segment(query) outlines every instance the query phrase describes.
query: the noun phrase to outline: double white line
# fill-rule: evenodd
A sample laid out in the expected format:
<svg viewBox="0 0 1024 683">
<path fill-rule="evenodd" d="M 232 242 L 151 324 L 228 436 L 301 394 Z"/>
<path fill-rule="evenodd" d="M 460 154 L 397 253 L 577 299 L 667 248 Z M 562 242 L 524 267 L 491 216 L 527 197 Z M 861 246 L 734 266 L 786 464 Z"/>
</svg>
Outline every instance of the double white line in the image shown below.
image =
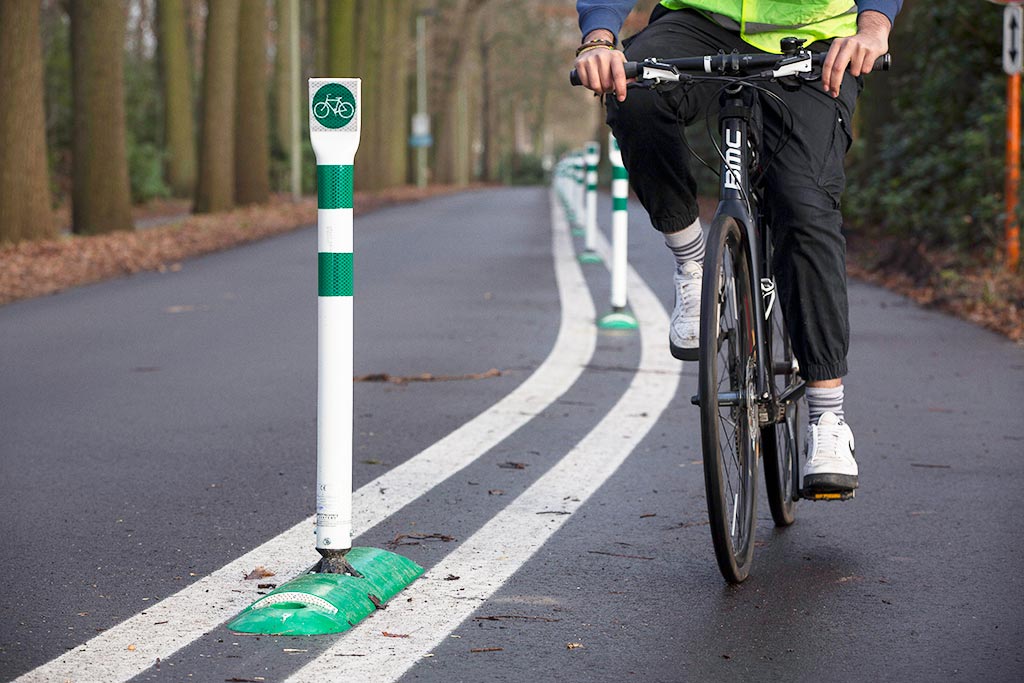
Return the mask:
<svg viewBox="0 0 1024 683">
<path fill-rule="evenodd" d="M 663 308 L 636 273 L 630 270 L 632 303 L 642 331 L 641 369 L 656 371 L 636 374 L 628 389 L 604 419 L 567 455 L 495 517 L 402 594 L 413 601 L 398 600 L 372 617 L 373 625 L 348 631 L 328 651 L 295 674 L 290 681 L 321 680 L 325 674 L 363 674 L 376 681 L 397 679 L 442 640 L 513 574 L 564 522 L 565 516 L 536 515 L 556 502 L 564 502 L 564 511 L 573 512 L 616 470 L 654 424 L 677 390 L 679 365 L 665 353 L 663 336 L 668 324 Z M 592 356 L 596 342 L 594 306 L 574 255 L 565 219 L 553 198 L 553 253 L 561 306 L 561 323 L 555 345 L 543 364 L 519 387 L 487 411 L 406 462 L 360 488 L 354 495 L 354 534 L 360 535 L 459 471 L 542 412 L 573 385 Z M 251 583 L 239 579 L 255 565 L 273 566 L 280 577 L 295 576 L 311 565 L 311 517 L 190 586 L 50 662 L 20 677 L 16 683 L 35 681 L 127 681 L 220 625 L 258 597 Z M 378 635 L 382 629 L 412 634 L 409 639 L 385 639 Z M 457 600 L 451 583 L 438 579 L 452 572 L 461 577 Z M 332 656 L 338 651 L 360 651 L 365 657 L 341 658 Z M 600 238 L 597 249 L 608 259 L 608 244 Z"/>
</svg>

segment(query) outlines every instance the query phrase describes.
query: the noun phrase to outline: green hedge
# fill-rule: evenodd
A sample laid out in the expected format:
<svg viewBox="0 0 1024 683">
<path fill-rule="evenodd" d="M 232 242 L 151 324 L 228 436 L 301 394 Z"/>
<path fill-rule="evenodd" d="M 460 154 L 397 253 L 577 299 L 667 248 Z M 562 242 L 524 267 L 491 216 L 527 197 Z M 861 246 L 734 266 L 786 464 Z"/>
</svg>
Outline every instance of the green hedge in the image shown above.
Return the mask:
<svg viewBox="0 0 1024 683">
<path fill-rule="evenodd" d="M 843 203 L 848 226 L 856 230 L 880 230 L 886 234 L 963 250 L 993 250 L 1002 232 L 1006 78 L 1001 69 L 1002 9 L 978 0 L 907 1 L 892 37 L 893 71 L 883 76 L 871 76 L 859 105 L 857 141 L 851 153 L 848 190 Z"/>
</svg>

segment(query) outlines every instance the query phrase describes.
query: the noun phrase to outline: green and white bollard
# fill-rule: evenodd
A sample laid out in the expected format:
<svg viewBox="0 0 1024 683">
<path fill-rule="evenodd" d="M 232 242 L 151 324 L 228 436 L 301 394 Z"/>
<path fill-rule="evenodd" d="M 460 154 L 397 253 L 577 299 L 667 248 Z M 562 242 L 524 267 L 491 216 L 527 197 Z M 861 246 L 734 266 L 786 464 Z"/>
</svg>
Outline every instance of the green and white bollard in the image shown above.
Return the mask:
<svg viewBox="0 0 1024 683">
<path fill-rule="evenodd" d="M 597 221 L 597 193 L 598 167 L 600 148 L 597 142 L 588 142 L 585 147 L 584 160 L 586 169 L 585 176 L 584 217 L 584 249 L 579 258 L 580 263 L 601 263 L 601 257 L 596 253 L 595 249 L 598 226 Z"/>
<path fill-rule="evenodd" d="M 609 134 L 609 157 L 612 167 L 612 242 L 610 311 L 597 322 L 602 329 L 618 329 L 633 330 L 638 328 L 636 317 L 627 309 L 628 232 L 628 209 L 627 205 L 629 188 L 628 177 L 617 141 L 612 134 Z"/>
<path fill-rule="evenodd" d="M 235 632 L 286 635 L 309 635 L 344 632 L 384 604 L 423 573 L 423 569 L 407 558 L 376 548 L 352 548 L 353 365 L 353 165 L 360 138 L 360 79 L 309 79 L 310 134 L 317 162 L 318 198 L 318 396 L 316 549 L 322 558 L 312 571 L 285 583 L 252 604 L 227 626 Z"/>
<path fill-rule="evenodd" d="M 572 189 L 572 209 L 570 217 L 571 230 L 573 236 L 582 237 L 584 233 L 585 211 L 584 207 L 585 187 L 585 165 L 582 153 L 577 151 L 571 156 L 574 183 Z"/>
</svg>

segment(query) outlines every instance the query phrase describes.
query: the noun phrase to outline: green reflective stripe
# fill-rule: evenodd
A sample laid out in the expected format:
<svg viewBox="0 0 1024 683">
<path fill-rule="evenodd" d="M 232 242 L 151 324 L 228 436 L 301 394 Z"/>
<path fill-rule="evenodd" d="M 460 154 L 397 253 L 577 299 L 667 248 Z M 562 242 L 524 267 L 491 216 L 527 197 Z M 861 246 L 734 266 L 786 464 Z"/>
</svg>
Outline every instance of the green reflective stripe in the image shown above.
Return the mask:
<svg viewBox="0 0 1024 683">
<path fill-rule="evenodd" d="M 353 207 L 353 167 L 349 165 L 317 165 L 318 198 L 318 209 L 349 209 Z"/>
<path fill-rule="evenodd" d="M 318 257 L 318 296 L 353 296 L 353 253 L 339 253 L 319 252 Z"/>
<path fill-rule="evenodd" d="M 614 197 L 612 207 L 614 211 L 627 211 L 627 201 L 628 201 L 626 197 Z"/>
<path fill-rule="evenodd" d="M 589 191 L 596 191 L 597 187 L 596 183 L 588 183 L 586 189 Z"/>
<path fill-rule="evenodd" d="M 612 166 L 612 180 L 628 180 L 628 173 L 624 166 Z"/>
</svg>

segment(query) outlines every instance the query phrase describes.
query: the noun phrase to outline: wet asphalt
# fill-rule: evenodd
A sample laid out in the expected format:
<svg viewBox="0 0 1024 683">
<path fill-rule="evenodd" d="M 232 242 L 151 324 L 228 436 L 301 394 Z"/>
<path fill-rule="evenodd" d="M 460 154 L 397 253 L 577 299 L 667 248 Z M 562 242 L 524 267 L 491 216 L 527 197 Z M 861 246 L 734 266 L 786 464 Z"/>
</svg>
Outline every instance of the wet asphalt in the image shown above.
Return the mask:
<svg viewBox="0 0 1024 683">
<path fill-rule="evenodd" d="M 401 680 L 411 681 L 818 680 L 1020 680 L 1024 675 L 1024 582 L 1017 566 L 1024 515 L 1024 349 L 998 336 L 875 287 L 854 283 L 850 290 L 852 341 L 846 410 L 857 439 L 862 488 L 852 503 L 800 503 L 796 525 L 778 531 L 761 499 L 753 575 L 742 587 L 725 586 L 714 563 L 706 522 L 693 366 L 686 365 L 677 397 L 624 465 L 499 591 Z M 306 230 L 185 262 L 181 271 L 138 275 L 0 307 L 0 680 L 11 680 L 181 589 L 312 514 L 315 476 L 315 230 Z M 546 188 L 487 189 L 378 211 L 356 220 L 356 374 L 472 376 L 496 367 L 502 376 L 441 382 L 356 384 L 355 486 L 360 486 L 429 446 L 507 394 L 541 364 L 555 342 L 560 312 L 552 265 L 550 213 Z M 460 472 L 357 539 L 360 545 L 382 546 L 404 533 L 439 534 L 455 539 L 401 546 L 402 553 L 429 568 L 536 480 L 599 422 L 623 392 L 640 357 L 637 335 L 601 334 L 590 366 L 573 387 L 544 413 Z M 238 637 L 220 627 L 138 676 L 137 680 L 284 680 L 337 638 Z M 669 307 L 669 257 L 635 206 L 631 216 L 631 264 Z M 598 313 L 607 308 L 609 278 L 601 266 L 583 267 Z"/>
</svg>

